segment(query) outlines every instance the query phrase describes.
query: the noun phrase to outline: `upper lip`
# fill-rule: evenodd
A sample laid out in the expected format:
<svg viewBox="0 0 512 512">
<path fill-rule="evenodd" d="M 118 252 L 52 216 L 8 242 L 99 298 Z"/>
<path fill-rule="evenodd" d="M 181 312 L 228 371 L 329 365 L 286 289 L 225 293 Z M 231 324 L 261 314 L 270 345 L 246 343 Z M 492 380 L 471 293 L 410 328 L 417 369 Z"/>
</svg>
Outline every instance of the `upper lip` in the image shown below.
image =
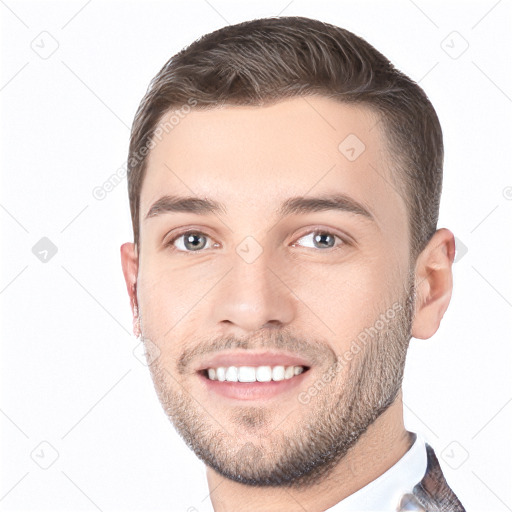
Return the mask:
<svg viewBox="0 0 512 512">
<path fill-rule="evenodd" d="M 258 352 L 243 350 L 245 351 L 227 352 L 222 352 L 201 361 L 196 368 L 196 372 L 210 368 L 237 366 L 275 366 L 279 365 L 286 366 L 302 366 L 309 367 L 312 363 L 301 357 L 291 353 L 272 351 Z"/>
</svg>

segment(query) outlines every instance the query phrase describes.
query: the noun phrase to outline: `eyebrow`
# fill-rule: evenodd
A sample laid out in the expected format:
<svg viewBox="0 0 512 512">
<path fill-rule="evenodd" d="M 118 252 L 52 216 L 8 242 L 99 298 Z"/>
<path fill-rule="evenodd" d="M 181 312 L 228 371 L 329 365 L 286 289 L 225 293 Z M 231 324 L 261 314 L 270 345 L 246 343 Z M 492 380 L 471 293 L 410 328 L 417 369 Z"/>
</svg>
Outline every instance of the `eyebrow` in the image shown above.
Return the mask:
<svg viewBox="0 0 512 512">
<path fill-rule="evenodd" d="M 278 212 L 279 217 L 283 217 L 294 214 L 304 214 L 308 213 L 332 210 L 346 212 L 355 214 L 374 220 L 373 216 L 367 208 L 357 201 L 349 196 L 340 193 L 336 194 L 332 194 L 315 197 L 302 196 L 290 198 L 285 201 Z"/>
<path fill-rule="evenodd" d="M 329 210 L 340 211 L 359 215 L 374 221 L 374 217 L 364 205 L 349 196 L 340 193 L 317 196 L 302 196 L 292 197 L 284 201 L 277 212 L 278 217 L 283 217 L 295 214 L 304 214 Z M 167 195 L 158 199 L 150 208 L 145 218 L 146 219 L 166 213 L 193 213 L 198 215 L 221 214 L 226 214 L 226 208 L 223 204 L 211 199 L 188 196 L 188 197 Z"/>
<path fill-rule="evenodd" d="M 226 212 L 225 207 L 220 203 L 213 200 L 194 197 L 173 196 L 167 195 L 157 200 L 150 208 L 145 218 L 146 219 L 165 213 L 192 213 L 200 215 L 213 214 L 221 214 Z"/>
</svg>

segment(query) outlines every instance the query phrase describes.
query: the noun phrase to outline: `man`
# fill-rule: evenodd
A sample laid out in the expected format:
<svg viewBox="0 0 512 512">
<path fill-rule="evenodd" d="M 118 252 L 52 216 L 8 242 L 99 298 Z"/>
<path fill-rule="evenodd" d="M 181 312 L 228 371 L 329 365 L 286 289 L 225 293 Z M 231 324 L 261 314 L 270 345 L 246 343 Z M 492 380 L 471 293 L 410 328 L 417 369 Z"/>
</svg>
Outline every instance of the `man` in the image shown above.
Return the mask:
<svg viewBox="0 0 512 512">
<path fill-rule="evenodd" d="M 206 465 L 211 501 L 215 512 L 393 510 L 461 511 L 465 510 L 446 482 L 433 450 L 422 438 L 404 428 L 401 384 L 410 336 L 425 339 L 436 333 L 451 298 L 454 237 L 448 229 L 437 229 L 443 158 L 442 133 L 436 113 L 424 92 L 364 40 L 341 28 L 307 18 L 285 17 L 249 21 L 205 35 L 170 59 L 153 80 L 135 116 L 129 151 L 129 194 L 135 242 L 121 246 L 122 265 L 133 312 L 134 333 L 143 339 L 155 387 L 165 412 L 184 441 Z"/>
</svg>

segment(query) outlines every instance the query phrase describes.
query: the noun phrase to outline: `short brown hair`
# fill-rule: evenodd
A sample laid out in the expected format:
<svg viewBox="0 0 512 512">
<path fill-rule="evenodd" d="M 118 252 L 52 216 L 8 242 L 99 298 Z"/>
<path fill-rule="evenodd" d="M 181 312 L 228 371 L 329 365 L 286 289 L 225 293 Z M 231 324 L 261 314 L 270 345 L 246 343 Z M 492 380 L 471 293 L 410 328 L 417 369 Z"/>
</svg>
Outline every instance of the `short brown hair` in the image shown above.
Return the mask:
<svg viewBox="0 0 512 512">
<path fill-rule="evenodd" d="M 393 66 L 390 61 L 363 39 L 344 29 L 316 20 L 303 17 L 275 17 L 253 20 L 225 27 L 203 36 L 171 58 L 153 79 L 136 113 L 132 128 L 128 161 L 128 188 L 135 244 L 139 244 L 139 215 L 140 193 L 145 173 L 148 150 L 154 146 L 155 131 L 162 117 L 171 110 L 183 108 L 209 109 L 224 105 L 265 105 L 296 96 L 321 95 L 346 103 L 360 104 L 371 108 L 380 115 L 392 159 L 396 164 L 404 192 L 402 196 L 408 208 L 411 252 L 414 258 L 419 254 L 436 230 L 442 182 L 443 150 L 442 131 L 435 110 L 421 87 Z"/>
</svg>

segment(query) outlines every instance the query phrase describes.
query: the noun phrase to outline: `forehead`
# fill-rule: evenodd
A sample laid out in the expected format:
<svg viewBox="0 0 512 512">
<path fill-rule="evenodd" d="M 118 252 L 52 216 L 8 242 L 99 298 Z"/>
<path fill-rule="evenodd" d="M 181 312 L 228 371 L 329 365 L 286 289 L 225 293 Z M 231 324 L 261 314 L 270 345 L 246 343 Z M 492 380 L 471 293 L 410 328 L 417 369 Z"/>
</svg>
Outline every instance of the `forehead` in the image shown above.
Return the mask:
<svg viewBox="0 0 512 512">
<path fill-rule="evenodd" d="M 324 97 L 309 96 L 290 99 L 265 107 L 231 106 L 206 110 L 193 110 L 186 114 L 170 112 L 161 120 L 162 126 L 167 127 L 148 156 L 147 168 L 141 192 L 140 207 L 141 233 L 144 228 L 144 218 L 154 202 L 164 195 L 208 197 L 226 205 L 226 213 L 241 220 L 250 216 L 266 216 L 277 208 L 289 197 L 321 195 L 327 193 L 342 193 L 365 205 L 380 224 L 392 223 L 399 229 L 406 215 L 404 202 L 397 191 L 396 180 L 391 171 L 389 153 L 379 117 L 369 108 L 341 103 Z"/>
</svg>

